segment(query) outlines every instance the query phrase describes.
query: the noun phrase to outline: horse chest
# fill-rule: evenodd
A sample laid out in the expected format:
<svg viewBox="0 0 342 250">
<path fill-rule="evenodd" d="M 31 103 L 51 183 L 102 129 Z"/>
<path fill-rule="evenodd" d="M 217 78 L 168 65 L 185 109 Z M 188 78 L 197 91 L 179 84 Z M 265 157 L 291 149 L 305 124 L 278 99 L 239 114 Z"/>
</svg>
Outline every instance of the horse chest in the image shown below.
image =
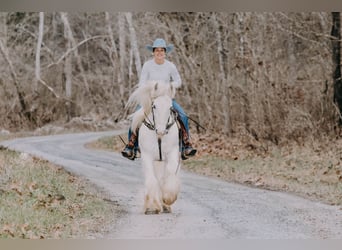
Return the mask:
<svg viewBox="0 0 342 250">
<path fill-rule="evenodd" d="M 142 126 L 139 132 L 139 142 L 140 148 L 142 148 L 147 152 L 154 155 L 159 155 L 158 135 L 157 135 L 155 131 L 151 130 L 144 126 Z M 175 149 L 179 145 L 178 130 L 177 126 L 172 126 L 166 135 L 165 135 L 160 138 L 161 140 L 161 149 L 163 154 L 166 154 L 171 151 Z"/>
</svg>

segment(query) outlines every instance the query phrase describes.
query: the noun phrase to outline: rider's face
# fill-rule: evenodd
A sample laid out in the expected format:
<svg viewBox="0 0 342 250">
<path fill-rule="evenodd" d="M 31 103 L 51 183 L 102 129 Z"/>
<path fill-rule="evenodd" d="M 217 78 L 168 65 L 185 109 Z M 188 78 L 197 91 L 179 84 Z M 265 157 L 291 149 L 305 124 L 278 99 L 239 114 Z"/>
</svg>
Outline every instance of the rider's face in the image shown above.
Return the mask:
<svg viewBox="0 0 342 250">
<path fill-rule="evenodd" d="M 155 59 L 160 60 L 164 59 L 165 57 L 166 52 L 165 54 L 165 48 L 155 48 L 153 54 L 155 58 Z"/>
</svg>

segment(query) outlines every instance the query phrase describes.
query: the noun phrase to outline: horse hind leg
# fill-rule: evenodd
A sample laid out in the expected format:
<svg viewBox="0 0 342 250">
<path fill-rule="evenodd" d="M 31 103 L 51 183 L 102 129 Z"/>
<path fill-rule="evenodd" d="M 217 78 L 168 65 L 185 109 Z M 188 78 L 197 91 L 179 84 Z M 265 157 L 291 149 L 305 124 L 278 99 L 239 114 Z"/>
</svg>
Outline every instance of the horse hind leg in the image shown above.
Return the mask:
<svg viewBox="0 0 342 250">
<path fill-rule="evenodd" d="M 166 213 L 171 213 L 172 212 L 171 207 L 172 206 L 166 205 L 164 202 L 163 207 L 163 211 L 161 212 Z"/>
</svg>

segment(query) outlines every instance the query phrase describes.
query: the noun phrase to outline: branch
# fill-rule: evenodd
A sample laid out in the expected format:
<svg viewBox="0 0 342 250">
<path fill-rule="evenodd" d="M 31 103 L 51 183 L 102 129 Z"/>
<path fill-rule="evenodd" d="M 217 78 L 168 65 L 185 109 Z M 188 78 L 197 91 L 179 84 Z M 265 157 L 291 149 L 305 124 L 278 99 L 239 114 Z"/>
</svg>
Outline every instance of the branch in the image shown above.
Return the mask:
<svg viewBox="0 0 342 250">
<path fill-rule="evenodd" d="M 128 23 L 130 36 L 130 40 L 132 48 L 132 52 L 133 52 L 136 69 L 139 75 L 141 71 L 141 65 L 140 56 L 137 43 L 136 33 L 134 27 L 131 13 L 126 13 L 125 15 L 127 23 Z"/>
<path fill-rule="evenodd" d="M 53 93 L 56 98 L 60 98 L 61 97 L 57 94 L 56 93 L 53 88 L 48 85 L 45 81 L 39 78 L 38 80 L 37 78 L 38 82 L 39 82 L 44 85 L 47 89 Z"/>
<path fill-rule="evenodd" d="M 67 50 L 67 52 L 62 55 L 57 61 L 52 63 L 47 66 L 47 68 L 51 67 L 52 66 L 57 65 L 67 56 L 72 52 L 78 48 L 78 47 L 87 42 L 90 40 L 101 38 L 106 38 L 109 36 L 107 35 L 97 35 L 99 36 L 94 36 L 86 39 L 80 42 L 75 46 Z"/>
<path fill-rule="evenodd" d="M 318 45 L 322 45 L 323 43 L 319 41 L 314 40 L 306 37 L 298 33 L 291 30 L 289 30 L 285 28 L 279 23 L 280 24 L 276 27 L 279 27 L 279 29 L 289 34 L 293 35 L 298 38 L 306 41 L 314 43 Z M 331 36 L 323 34 L 322 34 L 315 32 L 309 32 L 314 34 L 317 36 L 328 38 L 332 37 Z M 291 21 L 296 22 L 296 21 L 290 18 L 284 14 L 285 13 L 280 12 L 281 15 Z M 279 19 L 273 15 L 273 17 L 277 20 Z M 305 29 L 300 27 L 299 29 Z M 308 33 L 307 30 L 306 33 Z"/>
<path fill-rule="evenodd" d="M 334 106 L 337 112 L 340 119 L 341 121 L 342 119 L 342 117 L 341 112 L 335 102 L 333 102 L 333 106 Z"/>
<path fill-rule="evenodd" d="M 17 27 L 25 32 L 26 32 L 32 36 L 34 38 L 38 40 L 37 35 L 28 30 L 24 27 L 22 25 L 18 25 Z M 46 50 L 52 58 L 53 56 L 53 52 L 42 40 L 42 47 L 46 49 Z"/>
<path fill-rule="evenodd" d="M 18 96 L 20 105 L 21 105 L 21 109 L 23 113 L 26 111 L 26 103 L 24 98 L 24 94 L 21 92 L 18 79 L 13 65 L 11 61 L 4 45 L 3 44 L 1 38 L 0 41 L 0 52 L 3 56 L 8 65 L 10 70 L 10 74 L 13 80 Z M 29 115 L 30 117 L 29 113 L 27 117 L 30 118 Z"/>
</svg>

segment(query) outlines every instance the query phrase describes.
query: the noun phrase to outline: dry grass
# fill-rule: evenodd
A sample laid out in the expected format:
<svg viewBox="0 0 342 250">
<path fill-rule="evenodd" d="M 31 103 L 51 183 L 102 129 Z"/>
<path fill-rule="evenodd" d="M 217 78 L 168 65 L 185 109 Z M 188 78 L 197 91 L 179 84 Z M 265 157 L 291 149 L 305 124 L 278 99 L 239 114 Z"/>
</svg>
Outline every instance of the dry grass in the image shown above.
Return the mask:
<svg viewBox="0 0 342 250">
<path fill-rule="evenodd" d="M 80 178 L 75 177 L 60 167 L 55 166 L 46 161 L 25 154 L 21 154 L 2 148 L 0 152 L 0 238 L 48 239 L 73 238 L 95 238 L 105 232 L 106 228 L 114 219 L 114 210 L 118 205 L 114 202 L 108 202 L 103 194 L 99 194 L 94 187 Z"/>
<path fill-rule="evenodd" d="M 241 183 L 267 189 L 284 191 L 292 193 L 314 200 L 318 200 L 325 203 L 333 205 L 342 205 L 342 140 L 338 139 L 320 138 L 320 141 L 311 140 L 300 144 L 287 142 L 286 144 L 277 146 L 268 142 L 260 142 L 248 137 L 241 137 L 233 139 L 227 139 L 216 136 L 194 135 L 194 140 L 200 151 L 199 157 L 193 159 L 184 163 L 185 168 L 191 171 L 221 178 L 225 180 Z"/>
<path fill-rule="evenodd" d="M 184 161 L 183 168 L 189 171 L 225 180 L 255 187 L 288 192 L 310 199 L 333 205 L 342 205 L 342 139 L 320 138 L 319 141 L 312 140 L 300 145 L 297 143 L 288 143 L 276 146 L 269 142 L 261 142 L 247 136 L 241 136 L 238 138 L 225 138 L 219 135 L 199 135 L 194 132 L 192 136 L 194 144 L 199 151 L 198 155 L 194 158 Z M 123 148 L 123 144 L 118 137 L 101 138 L 100 140 L 89 145 L 91 147 L 95 147 L 120 152 Z M 126 140 L 127 135 L 122 135 L 122 137 Z"/>
</svg>

